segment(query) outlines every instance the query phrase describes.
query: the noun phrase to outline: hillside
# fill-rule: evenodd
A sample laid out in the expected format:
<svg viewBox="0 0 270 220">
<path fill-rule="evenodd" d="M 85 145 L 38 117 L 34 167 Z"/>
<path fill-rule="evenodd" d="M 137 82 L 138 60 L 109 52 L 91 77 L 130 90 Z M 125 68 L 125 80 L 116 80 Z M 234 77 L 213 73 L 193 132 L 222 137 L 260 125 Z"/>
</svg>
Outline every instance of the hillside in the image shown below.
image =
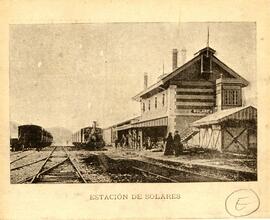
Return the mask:
<svg viewBox="0 0 270 220">
<path fill-rule="evenodd" d="M 61 127 L 52 127 L 50 128 L 46 128 L 46 130 L 48 130 L 53 135 L 54 143 L 57 144 L 66 145 L 68 140 L 69 141 L 70 141 L 72 133 L 71 131 L 65 128 Z"/>
</svg>

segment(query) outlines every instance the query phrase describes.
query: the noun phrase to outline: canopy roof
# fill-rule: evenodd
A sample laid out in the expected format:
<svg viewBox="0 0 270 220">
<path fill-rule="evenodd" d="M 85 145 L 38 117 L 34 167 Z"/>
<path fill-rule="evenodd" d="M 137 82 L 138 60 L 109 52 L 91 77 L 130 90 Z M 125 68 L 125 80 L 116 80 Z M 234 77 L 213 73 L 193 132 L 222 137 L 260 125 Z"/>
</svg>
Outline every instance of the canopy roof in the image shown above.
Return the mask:
<svg viewBox="0 0 270 220">
<path fill-rule="evenodd" d="M 251 106 L 244 106 L 246 107 L 241 107 L 233 108 L 225 110 L 218 111 L 214 113 L 200 119 L 190 124 L 193 126 L 196 127 L 204 126 L 205 125 L 218 124 L 227 120 L 233 119 L 236 120 L 256 120 L 257 118 L 257 110 L 255 107 Z"/>
</svg>

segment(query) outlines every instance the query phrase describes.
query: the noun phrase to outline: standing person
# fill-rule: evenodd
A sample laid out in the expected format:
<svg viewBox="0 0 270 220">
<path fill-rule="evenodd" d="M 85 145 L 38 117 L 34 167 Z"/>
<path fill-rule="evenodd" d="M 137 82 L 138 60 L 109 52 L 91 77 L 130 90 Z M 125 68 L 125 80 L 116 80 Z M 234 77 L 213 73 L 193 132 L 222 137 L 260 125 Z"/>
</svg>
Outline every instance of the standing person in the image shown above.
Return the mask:
<svg viewBox="0 0 270 220">
<path fill-rule="evenodd" d="M 138 135 L 137 140 L 137 145 L 139 150 L 141 150 L 141 139 L 140 135 Z"/>
<path fill-rule="evenodd" d="M 146 135 L 144 139 L 143 139 L 145 151 L 146 150 L 148 149 L 148 137 Z"/>
<path fill-rule="evenodd" d="M 40 151 L 40 144 L 37 144 L 36 147 L 36 151 Z M 31 149 L 32 147 L 32 145 L 30 144 Z"/>
<path fill-rule="evenodd" d="M 166 141 L 166 137 L 163 137 L 162 150 L 165 150 Z"/>
<path fill-rule="evenodd" d="M 126 138 L 124 134 L 123 134 L 120 142 L 121 144 L 122 149 L 124 146 L 125 148 Z"/>
<path fill-rule="evenodd" d="M 130 146 L 133 150 L 134 149 L 136 148 L 135 141 L 135 136 L 134 129 L 130 134 Z"/>
<path fill-rule="evenodd" d="M 182 150 L 181 147 L 181 139 L 179 134 L 177 130 L 176 129 L 174 136 L 174 141 L 173 139 L 174 145 L 174 150 L 175 156 L 179 156 Z"/>
<path fill-rule="evenodd" d="M 148 148 L 146 149 L 151 149 L 151 138 L 149 136 L 147 139 L 147 146 Z"/>
<path fill-rule="evenodd" d="M 130 137 L 128 133 L 125 137 L 125 145 L 128 149 L 129 147 L 129 143 Z"/>
<path fill-rule="evenodd" d="M 132 134 L 130 130 L 129 130 L 126 136 L 126 145 L 129 149 L 130 146 L 132 148 L 133 147 L 132 144 Z"/>
<path fill-rule="evenodd" d="M 170 131 L 166 140 L 165 151 L 164 150 L 164 155 L 173 155 L 173 139 L 172 134 Z"/>
<path fill-rule="evenodd" d="M 128 133 L 127 135 L 123 135 L 123 146 L 124 148 L 128 146 Z"/>
<path fill-rule="evenodd" d="M 132 142 L 131 140 L 132 145 L 132 148 L 136 149 L 136 131 L 134 130 L 133 129 L 131 134 Z"/>
<path fill-rule="evenodd" d="M 116 138 L 115 141 L 115 149 L 117 149 L 119 141 L 117 136 Z"/>
</svg>

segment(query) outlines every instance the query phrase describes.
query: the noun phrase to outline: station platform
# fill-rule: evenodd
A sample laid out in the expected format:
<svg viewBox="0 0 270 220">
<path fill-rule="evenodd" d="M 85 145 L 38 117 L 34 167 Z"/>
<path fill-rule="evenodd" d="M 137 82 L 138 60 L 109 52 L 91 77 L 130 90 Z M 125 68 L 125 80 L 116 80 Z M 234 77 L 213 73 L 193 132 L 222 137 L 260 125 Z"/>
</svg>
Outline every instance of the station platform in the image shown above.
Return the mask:
<svg viewBox="0 0 270 220">
<path fill-rule="evenodd" d="M 188 171 L 203 173 L 206 175 L 217 175 L 227 181 L 232 180 L 232 181 L 236 180 L 240 181 L 251 180 L 257 180 L 257 168 L 256 159 L 241 157 L 237 158 L 233 157 L 229 157 L 221 154 L 211 154 L 207 153 L 188 155 L 182 155 L 175 157 L 174 155 L 166 156 L 161 152 L 155 152 L 147 150 L 142 150 L 140 151 L 132 149 L 121 149 L 110 148 L 105 154 L 115 159 L 135 159 L 139 160 L 141 159 L 146 160 L 150 162 L 163 164 L 164 165 L 176 167 L 183 170 Z"/>
</svg>

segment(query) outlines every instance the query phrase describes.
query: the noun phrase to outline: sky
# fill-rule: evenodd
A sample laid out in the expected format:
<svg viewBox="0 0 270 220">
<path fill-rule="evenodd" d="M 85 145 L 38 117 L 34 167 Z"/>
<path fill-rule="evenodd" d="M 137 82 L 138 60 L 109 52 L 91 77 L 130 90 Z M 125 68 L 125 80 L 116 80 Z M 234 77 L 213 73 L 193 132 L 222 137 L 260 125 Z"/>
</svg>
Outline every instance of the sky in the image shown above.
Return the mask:
<svg viewBox="0 0 270 220">
<path fill-rule="evenodd" d="M 143 89 L 143 76 L 147 71 L 149 85 L 155 83 L 163 71 L 163 63 L 165 74 L 172 71 L 172 49 L 176 47 L 179 51 L 184 47 L 187 51 L 187 61 L 193 58 L 195 53 L 207 45 L 207 29 L 209 26 L 209 46 L 216 50 L 216 56 L 243 77 L 250 82 L 244 93 L 246 104 L 252 104 L 256 106 L 256 24 L 249 22 L 229 23 L 110 23 L 76 24 L 16 24 L 10 25 L 10 120 L 23 124 L 37 124 L 47 128 L 57 126 L 66 128 L 75 131 L 82 127 L 91 125 L 94 120 L 103 128 L 141 114 L 139 103 L 130 99 Z"/>
</svg>

